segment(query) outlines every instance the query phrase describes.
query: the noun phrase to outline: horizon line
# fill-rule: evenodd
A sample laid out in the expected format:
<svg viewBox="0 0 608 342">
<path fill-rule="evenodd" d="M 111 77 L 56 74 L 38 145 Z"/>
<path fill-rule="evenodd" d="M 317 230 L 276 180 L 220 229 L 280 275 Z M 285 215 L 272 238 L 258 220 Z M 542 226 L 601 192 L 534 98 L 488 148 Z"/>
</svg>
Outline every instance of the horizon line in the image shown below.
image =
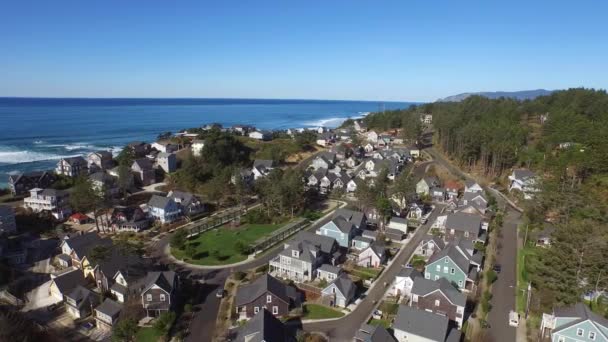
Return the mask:
<svg viewBox="0 0 608 342">
<path fill-rule="evenodd" d="M 0 99 L 63 99 L 86 100 L 122 100 L 120 99 L 129 100 L 269 100 L 298 101 L 325 101 L 348 102 L 370 102 L 399 103 L 418 104 L 429 103 L 426 101 L 417 101 L 395 100 L 366 100 L 344 99 L 322 99 L 300 98 L 264 98 L 242 97 L 243 98 L 235 97 L 102 97 L 90 97 L 86 96 L 80 97 L 67 96 L 69 97 L 55 96 L 0 96 Z"/>
</svg>

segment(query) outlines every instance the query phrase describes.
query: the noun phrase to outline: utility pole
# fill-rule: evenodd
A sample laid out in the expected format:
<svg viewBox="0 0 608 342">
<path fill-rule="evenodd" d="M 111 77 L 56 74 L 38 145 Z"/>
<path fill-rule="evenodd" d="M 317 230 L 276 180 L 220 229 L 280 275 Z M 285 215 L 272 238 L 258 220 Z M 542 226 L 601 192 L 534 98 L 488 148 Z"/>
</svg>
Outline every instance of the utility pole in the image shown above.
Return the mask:
<svg viewBox="0 0 608 342">
<path fill-rule="evenodd" d="M 523 243 L 523 248 L 527 247 L 526 246 L 528 232 L 529 224 L 527 224 L 526 227 L 525 235 Z"/>
<path fill-rule="evenodd" d="M 528 318 L 530 302 L 531 300 L 531 282 L 529 282 L 527 292 L 527 298 L 526 307 L 525 316 L 526 320 Z"/>
</svg>

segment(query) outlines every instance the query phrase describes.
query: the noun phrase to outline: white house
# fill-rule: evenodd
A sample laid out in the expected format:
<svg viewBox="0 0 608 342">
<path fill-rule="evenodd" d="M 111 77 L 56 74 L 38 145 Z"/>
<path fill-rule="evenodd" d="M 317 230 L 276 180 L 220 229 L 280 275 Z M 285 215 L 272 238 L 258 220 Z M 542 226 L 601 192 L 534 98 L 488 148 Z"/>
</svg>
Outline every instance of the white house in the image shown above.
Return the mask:
<svg viewBox="0 0 608 342">
<path fill-rule="evenodd" d="M 375 144 L 376 142 L 377 144 L 379 136 L 374 130 L 367 132 L 366 136 L 368 141 Z"/>
<path fill-rule="evenodd" d="M 348 276 L 343 275 L 334 280 L 332 283 L 322 290 L 322 296 L 327 303 L 328 301 L 330 306 L 347 307 L 351 303 L 354 298 L 356 290 L 356 286 Z"/>
<path fill-rule="evenodd" d="M 51 189 L 45 189 L 35 188 L 30 190 L 30 197 L 24 199 L 24 207 L 30 209 L 35 212 L 49 211 L 57 220 L 64 220 L 71 214 L 71 210 L 69 206 L 69 194 L 67 191 Z"/>
<path fill-rule="evenodd" d="M 394 296 L 402 296 L 409 297 L 416 277 L 423 277 L 422 273 L 413 268 L 402 268 L 399 273 L 395 277 L 395 279 L 391 288 L 391 292 L 390 293 Z"/>
<path fill-rule="evenodd" d="M 470 180 L 465 182 L 465 192 L 472 193 L 483 192 L 483 188 L 476 182 Z"/>
<path fill-rule="evenodd" d="M 325 280 L 329 282 L 332 282 L 338 278 L 342 273 L 342 269 L 339 267 L 328 264 L 323 264 L 322 266 L 317 269 L 317 278 L 320 280 Z"/>
<path fill-rule="evenodd" d="M 269 140 L 271 139 L 271 135 L 268 132 L 256 130 L 256 131 L 251 132 L 247 135 L 251 138 L 258 140 Z"/>
<path fill-rule="evenodd" d="M 166 153 L 170 153 L 174 152 L 178 150 L 178 146 L 167 141 L 158 141 L 160 142 L 155 142 L 150 146 L 160 152 Z"/>
<path fill-rule="evenodd" d="M 407 233 L 408 224 L 407 223 L 407 219 L 406 219 L 399 217 L 392 217 L 387 227 L 387 228 L 400 230 L 401 231 L 405 233 Z"/>
<path fill-rule="evenodd" d="M 358 266 L 366 267 L 370 267 L 377 268 L 384 264 L 387 258 L 385 246 L 376 243 L 372 243 L 369 247 L 364 250 L 358 255 L 357 262 Z"/>
<path fill-rule="evenodd" d="M 191 150 L 193 155 L 198 157 L 202 155 L 203 147 L 204 149 L 205 144 L 204 140 L 201 140 L 197 139 L 192 141 Z"/>
<path fill-rule="evenodd" d="M 509 191 L 515 189 L 523 192 L 525 199 L 531 199 L 534 193 L 539 191 L 536 185 L 536 177 L 535 173 L 529 170 L 525 169 L 517 169 L 513 170 L 512 174 L 508 177 L 510 181 Z"/>
</svg>

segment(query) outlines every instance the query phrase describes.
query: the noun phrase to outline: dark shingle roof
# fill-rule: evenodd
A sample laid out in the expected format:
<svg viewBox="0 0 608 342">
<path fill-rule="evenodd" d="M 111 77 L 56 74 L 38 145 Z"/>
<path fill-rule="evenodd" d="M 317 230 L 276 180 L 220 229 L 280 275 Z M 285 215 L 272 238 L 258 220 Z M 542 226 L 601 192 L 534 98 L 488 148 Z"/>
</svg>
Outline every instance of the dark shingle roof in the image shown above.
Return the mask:
<svg viewBox="0 0 608 342">
<path fill-rule="evenodd" d="M 270 312 L 264 308 L 242 327 L 238 329 L 236 340 L 238 342 L 291 342 L 296 341 L 294 337 L 280 320 L 273 316 Z"/>
<path fill-rule="evenodd" d="M 75 269 L 70 271 L 69 271 L 56 276 L 53 280 L 56 286 L 62 294 L 66 294 L 73 290 L 76 286 L 86 284 L 86 280 L 82 271 L 83 270 Z"/>
<path fill-rule="evenodd" d="M 365 215 L 363 212 L 346 209 L 341 208 L 341 209 L 336 210 L 334 214 L 334 218 L 337 217 L 342 217 L 353 224 L 358 228 L 360 228 L 365 220 Z"/>
<path fill-rule="evenodd" d="M 465 251 L 457 247 L 456 244 L 450 244 L 442 250 L 433 254 L 429 260 L 427 264 L 428 265 L 444 258 L 444 257 L 448 257 L 465 273 L 469 273 L 470 263 L 470 255 Z"/>
<path fill-rule="evenodd" d="M 148 202 L 148 206 L 158 208 L 166 208 L 173 199 L 168 197 L 164 197 L 157 195 L 153 195 Z"/>
<path fill-rule="evenodd" d="M 318 268 L 318 271 L 322 271 L 331 273 L 335 274 L 339 274 L 341 272 L 341 268 L 339 267 L 328 264 L 323 264 L 322 266 Z"/>
<path fill-rule="evenodd" d="M 460 231 L 466 231 L 478 234 L 481 228 L 482 218 L 478 215 L 460 212 L 448 214 L 446 219 L 445 226 L 446 229 L 452 229 Z"/>
<path fill-rule="evenodd" d="M 162 272 L 148 272 L 145 282 L 145 290 L 155 285 L 159 287 L 168 293 L 172 293 L 176 274 L 174 271 L 166 271 Z"/>
<path fill-rule="evenodd" d="M 279 298 L 283 301 L 289 304 L 290 302 L 290 296 L 294 293 L 289 290 L 289 286 L 268 274 L 264 274 L 253 282 L 238 289 L 235 301 L 236 305 L 239 306 L 245 305 L 251 302 L 268 292 Z"/>
<path fill-rule="evenodd" d="M 356 286 L 349 277 L 343 274 L 334 280 L 328 287 L 334 284 L 338 290 L 342 293 L 347 300 L 353 299 L 356 291 Z"/>
<path fill-rule="evenodd" d="M 359 330 L 355 336 L 355 341 L 368 342 L 394 342 L 397 340 L 382 326 L 378 325 L 374 326 L 364 323 Z"/>
<path fill-rule="evenodd" d="M 449 281 L 443 278 L 436 280 L 425 279 L 424 277 L 417 277 L 414 282 L 412 289 L 412 294 L 418 295 L 423 297 L 427 295 L 436 291 L 441 291 L 446 298 L 455 305 L 464 307 L 466 304 L 467 296 L 457 290 Z"/>
<path fill-rule="evenodd" d="M 153 168 L 153 164 L 152 163 L 149 159 L 145 158 L 142 158 L 134 160 L 133 164 L 138 166 L 140 169 L 145 170 L 149 170 Z"/>
<path fill-rule="evenodd" d="M 353 224 L 347 221 L 342 217 L 336 217 L 330 222 L 333 222 L 340 230 L 342 232 L 346 234 L 350 234 L 350 233 L 354 227 Z"/>
<path fill-rule="evenodd" d="M 105 299 L 105 301 L 95 309 L 98 311 L 110 316 L 111 317 L 113 317 L 119 313 L 122 309 L 122 305 L 110 299 Z"/>
<path fill-rule="evenodd" d="M 412 279 L 417 279 L 415 278 L 423 277 L 422 273 L 413 268 L 402 268 L 397 275 L 399 277 L 408 277 Z"/>
<path fill-rule="evenodd" d="M 404 305 L 400 305 L 397 316 L 394 321 L 393 324 L 394 329 L 398 329 L 412 334 L 426 338 L 433 341 L 445 341 L 448 334 L 448 327 L 449 321 L 447 317 L 438 315 L 436 314 Z"/>
<path fill-rule="evenodd" d="M 108 246 L 112 244 L 111 238 L 102 238 L 95 233 L 85 233 L 87 234 L 77 235 L 63 241 L 76 253 L 79 258 L 86 256 L 87 252 L 91 249 L 96 246 Z"/>
<path fill-rule="evenodd" d="M 527 169 L 517 169 L 513 171 L 513 175 L 516 179 L 521 180 L 526 180 L 526 179 L 535 177 L 535 173 Z"/>
</svg>

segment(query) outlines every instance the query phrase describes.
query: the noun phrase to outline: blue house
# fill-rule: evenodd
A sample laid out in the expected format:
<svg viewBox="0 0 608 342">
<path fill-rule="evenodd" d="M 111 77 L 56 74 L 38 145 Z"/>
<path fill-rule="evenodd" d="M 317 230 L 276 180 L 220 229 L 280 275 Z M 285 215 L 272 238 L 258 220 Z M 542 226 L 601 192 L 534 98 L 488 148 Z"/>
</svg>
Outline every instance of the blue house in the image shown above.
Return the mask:
<svg viewBox="0 0 608 342">
<path fill-rule="evenodd" d="M 175 201 L 171 198 L 158 196 L 159 195 L 153 195 L 149 201 L 148 206 L 149 214 L 153 219 L 158 220 L 162 223 L 169 223 L 174 221 L 178 219 L 181 215 L 181 211 L 179 207 Z"/>
<path fill-rule="evenodd" d="M 472 244 L 466 241 L 455 241 L 444 248 L 435 252 L 428 261 L 424 274 L 426 279 L 437 280 L 444 278 L 462 291 L 469 291 L 473 290 L 483 259 L 483 253 L 473 251 Z"/>
<path fill-rule="evenodd" d="M 587 306 L 582 303 L 578 303 L 573 306 L 559 308 L 555 308 L 552 314 L 543 314 L 543 319 L 541 325 L 541 333 L 544 338 L 545 332 L 550 331 L 551 342 L 577 342 L 581 341 L 598 342 L 608 342 L 608 320 L 592 312 Z"/>
<path fill-rule="evenodd" d="M 334 218 L 316 231 L 316 234 L 331 237 L 335 239 L 341 247 L 349 248 L 351 245 L 351 241 L 355 235 L 356 229 L 353 224 L 345 220 L 343 217 L 339 216 Z"/>
</svg>

